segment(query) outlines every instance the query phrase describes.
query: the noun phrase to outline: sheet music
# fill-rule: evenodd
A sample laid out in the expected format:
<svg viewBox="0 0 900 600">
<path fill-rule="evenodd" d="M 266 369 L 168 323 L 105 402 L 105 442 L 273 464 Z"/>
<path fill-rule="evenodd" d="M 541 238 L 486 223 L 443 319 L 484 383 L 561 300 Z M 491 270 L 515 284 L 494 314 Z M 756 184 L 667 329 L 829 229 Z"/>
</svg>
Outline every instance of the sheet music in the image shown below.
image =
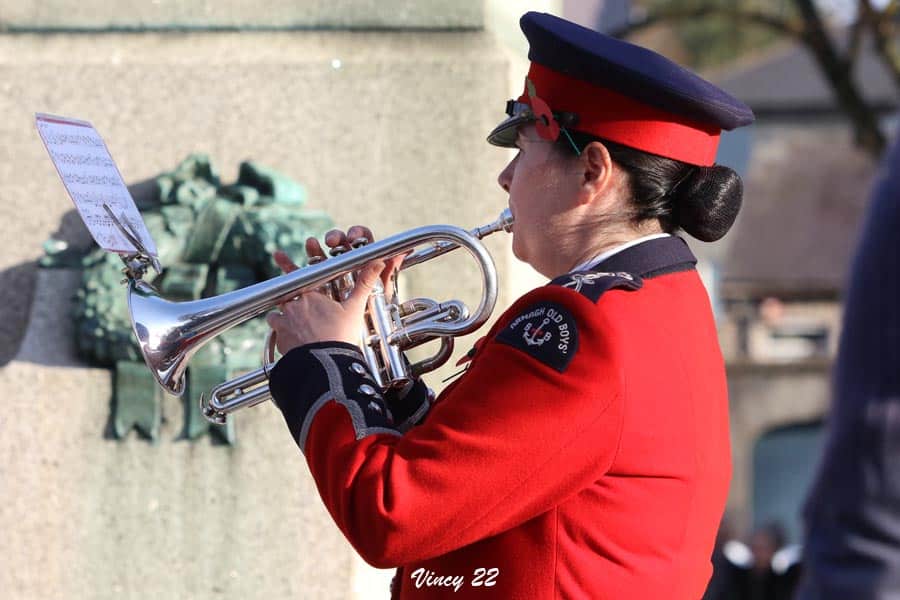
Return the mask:
<svg viewBox="0 0 900 600">
<path fill-rule="evenodd" d="M 37 129 L 70 197 L 74 202 L 81 217 L 99 246 L 108 251 L 130 254 L 138 250 L 122 233 L 104 208 L 105 203 L 121 222 L 131 229 L 152 257 L 157 257 L 157 248 L 103 140 L 91 124 L 86 121 L 38 113 L 35 117 Z"/>
</svg>

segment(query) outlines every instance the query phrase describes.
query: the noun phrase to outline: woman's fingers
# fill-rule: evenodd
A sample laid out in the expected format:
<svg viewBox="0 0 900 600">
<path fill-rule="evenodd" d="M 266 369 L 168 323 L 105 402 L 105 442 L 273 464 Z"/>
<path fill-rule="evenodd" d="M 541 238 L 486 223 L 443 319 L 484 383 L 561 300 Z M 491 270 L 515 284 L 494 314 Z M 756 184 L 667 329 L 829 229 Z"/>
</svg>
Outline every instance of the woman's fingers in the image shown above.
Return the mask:
<svg viewBox="0 0 900 600">
<path fill-rule="evenodd" d="M 337 229 L 326 232 L 325 241 L 326 245 L 330 248 L 334 248 L 340 246 L 348 246 L 359 239 L 365 239 L 367 243 L 371 243 L 375 240 L 371 230 L 367 227 L 359 225 L 355 225 L 348 229 L 346 233 Z"/>
<path fill-rule="evenodd" d="M 375 240 L 372 231 L 367 227 L 359 225 L 353 225 L 347 232 L 346 237 L 351 243 L 356 240 L 362 238 L 367 240 L 367 243 L 371 243 Z"/>
<path fill-rule="evenodd" d="M 365 240 L 367 244 L 374 242 L 374 236 L 370 228 L 360 225 L 354 225 L 348 229 L 346 233 L 338 229 L 333 229 L 327 232 L 324 237 L 325 247 L 315 238 L 308 238 L 304 246 L 311 263 L 326 259 L 326 249 L 330 252 L 339 247 L 343 247 L 342 251 L 347 251 L 351 249 L 351 244 L 361 239 Z M 382 276 L 386 288 L 390 289 L 390 274 Z M 331 296 L 328 285 L 322 287 L 317 290 Z"/>
<path fill-rule="evenodd" d="M 325 243 L 330 249 L 339 246 L 347 245 L 347 236 L 342 230 L 334 229 L 327 232 L 325 236 Z"/>
<path fill-rule="evenodd" d="M 313 237 L 308 237 L 305 243 L 305 248 L 308 258 L 325 258 L 325 252 L 322 248 L 320 243 L 318 239 Z"/>
<path fill-rule="evenodd" d="M 284 251 L 278 250 L 272 255 L 275 262 L 284 273 L 289 273 L 297 269 L 298 267 Z"/>
<path fill-rule="evenodd" d="M 324 237 L 325 246 L 330 250 L 343 245 L 349 249 L 349 245 L 358 239 L 365 239 L 367 243 L 371 243 L 375 240 L 371 230 L 367 227 L 359 225 L 354 225 L 346 233 L 338 229 L 333 229 L 327 232 Z M 306 249 L 308 257 L 326 257 L 326 252 L 316 238 L 309 238 L 306 242 Z"/>
</svg>

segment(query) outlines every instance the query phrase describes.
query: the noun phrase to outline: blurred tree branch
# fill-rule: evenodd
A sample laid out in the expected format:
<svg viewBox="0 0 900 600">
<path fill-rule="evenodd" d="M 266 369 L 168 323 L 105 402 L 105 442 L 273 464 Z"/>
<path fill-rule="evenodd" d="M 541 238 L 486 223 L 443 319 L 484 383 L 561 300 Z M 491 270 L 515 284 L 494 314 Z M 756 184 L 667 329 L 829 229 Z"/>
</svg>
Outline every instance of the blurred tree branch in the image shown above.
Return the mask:
<svg viewBox="0 0 900 600">
<path fill-rule="evenodd" d="M 825 77 L 831 85 L 839 105 L 854 125 L 856 141 L 858 145 L 876 158 L 880 156 L 886 146 L 886 139 L 880 127 L 874 110 L 866 100 L 853 77 L 852 68 L 855 61 L 841 55 L 837 45 L 827 32 L 821 16 L 813 0 L 793 0 L 805 24 L 803 42 L 812 54 Z"/>
<path fill-rule="evenodd" d="M 856 59 L 858 58 L 864 31 L 865 20 L 861 18 L 857 18 L 850 28 L 850 33 L 848 46 L 845 55 L 845 61 L 847 62 L 848 68 L 853 69 Z M 861 2 L 866 0 L 860 0 Z"/>
<path fill-rule="evenodd" d="M 896 86 L 900 91 L 900 56 L 894 47 L 896 14 L 900 8 L 900 0 L 893 0 L 882 10 L 875 9 L 870 0 L 858 0 L 858 21 L 851 27 L 847 46 L 843 50 L 829 34 L 820 11 L 813 0 L 791 0 L 797 14 L 793 16 L 785 16 L 753 8 L 742 2 L 719 3 L 714 0 L 689 0 L 681 2 L 670 2 L 652 9 L 640 19 L 632 22 L 611 34 L 617 37 L 627 37 L 638 31 L 660 23 L 692 21 L 709 18 L 728 19 L 738 24 L 748 24 L 765 28 L 782 36 L 794 39 L 806 47 L 831 87 L 840 109 L 851 121 L 857 145 L 874 157 L 879 157 L 887 144 L 875 111 L 865 98 L 853 75 L 865 31 L 872 36 L 874 50 L 890 73 Z"/>
<path fill-rule="evenodd" d="M 892 74 L 896 86 L 900 89 L 900 59 L 894 41 L 896 37 L 896 19 L 899 1 L 893 0 L 881 11 L 877 11 L 872 5 L 870 0 L 859 0 L 859 16 L 857 22 L 866 24 L 873 37 L 874 47 L 885 66 Z"/>
<path fill-rule="evenodd" d="M 751 9 L 744 8 L 739 5 L 723 5 L 711 3 L 694 2 L 689 5 L 678 3 L 671 3 L 662 8 L 649 12 L 640 20 L 634 21 L 611 33 L 615 37 L 625 37 L 639 30 L 664 22 L 682 21 L 710 17 L 726 17 L 734 19 L 740 22 L 747 22 L 773 29 L 779 33 L 798 37 L 803 35 L 803 24 L 782 17 Z"/>
</svg>

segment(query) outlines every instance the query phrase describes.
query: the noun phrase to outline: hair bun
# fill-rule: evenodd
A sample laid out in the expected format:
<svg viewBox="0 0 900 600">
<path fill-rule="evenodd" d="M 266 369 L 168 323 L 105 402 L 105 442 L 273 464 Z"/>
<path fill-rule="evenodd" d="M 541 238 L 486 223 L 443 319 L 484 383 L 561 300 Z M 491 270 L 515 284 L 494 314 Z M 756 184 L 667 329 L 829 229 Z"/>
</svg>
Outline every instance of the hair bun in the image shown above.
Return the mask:
<svg viewBox="0 0 900 600">
<path fill-rule="evenodd" d="M 715 165 L 711 167 L 699 167 L 684 181 L 678 185 L 673 198 L 678 224 L 686 233 L 704 242 L 716 241 L 725 235 L 733 224 L 741 207 L 743 191 L 742 181 L 736 172 L 725 166 Z"/>
</svg>

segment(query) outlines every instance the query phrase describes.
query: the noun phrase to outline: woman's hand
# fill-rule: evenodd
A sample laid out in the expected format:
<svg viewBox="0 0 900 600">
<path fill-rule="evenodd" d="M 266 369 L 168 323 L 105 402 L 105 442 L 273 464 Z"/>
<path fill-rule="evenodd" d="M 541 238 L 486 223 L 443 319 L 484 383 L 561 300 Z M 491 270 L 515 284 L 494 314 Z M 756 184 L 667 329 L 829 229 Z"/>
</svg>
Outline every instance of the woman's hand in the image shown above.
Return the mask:
<svg viewBox="0 0 900 600">
<path fill-rule="evenodd" d="M 270 313 L 267 317 L 267 322 L 275 332 L 278 350 L 283 354 L 298 346 L 321 341 L 339 341 L 359 345 L 363 323 L 363 315 L 368 297 L 384 271 L 389 271 L 393 266 L 386 266 L 385 261 L 375 261 L 366 265 L 358 272 L 354 289 L 346 300 L 338 302 L 319 292 L 306 292 L 296 299 L 281 305 L 281 312 Z"/>
<path fill-rule="evenodd" d="M 402 261 L 402 255 L 385 261 L 379 260 L 367 264 L 355 274 L 355 285 L 348 298 L 339 302 L 320 292 L 306 292 L 296 299 L 280 305 L 281 311 L 268 314 L 267 321 L 275 332 L 278 350 L 283 354 L 300 345 L 323 341 L 340 341 L 358 345 L 364 323 L 363 317 L 368 297 L 378 282 L 380 277 L 386 289 L 390 289 L 390 280 Z M 331 248 L 348 244 L 357 238 L 365 238 L 369 243 L 374 239 L 370 229 L 360 226 L 354 226 L 345 234 L 337 229 L 326 233 L 326 245 Z M 277 251 L 272 257 L 285 274 L 295 270 L 297 266 L 283 251 Z M 311 257 L 324 257 L 325 253 L 316 238 L 309 238 L 306 243 L 307 254 Z"/>
</svg>

